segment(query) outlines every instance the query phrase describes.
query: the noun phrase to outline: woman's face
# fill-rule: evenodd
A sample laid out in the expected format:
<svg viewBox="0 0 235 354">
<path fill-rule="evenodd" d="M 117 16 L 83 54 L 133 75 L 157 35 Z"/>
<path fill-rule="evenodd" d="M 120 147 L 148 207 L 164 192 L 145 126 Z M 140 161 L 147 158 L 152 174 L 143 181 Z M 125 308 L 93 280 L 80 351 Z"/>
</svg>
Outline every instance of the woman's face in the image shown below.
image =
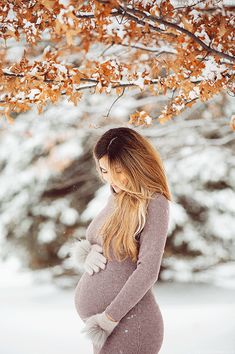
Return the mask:
<svg viewBox="0 0 235 354">
<path fill-rule="evenodd" d="M 107 160 L 106 156 L 104 156 L 100 159 L 99 160 L 99 164 L 103 178 L 106 181 L 112 186 L 116 193 L 120 192 L 121 190 L 120 188 L 112 183 L 111 176 L 108 169 Z M 118 172 L 120 182 L 125 185 L 127 183 L 127 179 L 124 175 L 121 169 L 117 167 L 116 170 L 117 174 Z"/>
</svg>

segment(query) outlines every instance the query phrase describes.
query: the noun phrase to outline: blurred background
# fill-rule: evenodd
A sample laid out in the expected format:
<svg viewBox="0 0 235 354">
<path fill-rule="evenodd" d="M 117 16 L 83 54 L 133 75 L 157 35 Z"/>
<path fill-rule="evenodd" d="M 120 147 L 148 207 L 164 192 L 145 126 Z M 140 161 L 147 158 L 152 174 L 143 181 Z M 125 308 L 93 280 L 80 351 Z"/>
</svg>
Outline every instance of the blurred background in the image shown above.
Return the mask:
<svg viewBox="0 0 235 354">
<path fill-rule="evenodd" d="M 19 114 L 12 126 L 1 119 L 0 128 L 0 254 L 1 266 L 0 289 L 0 329 L 1 333 L 0 350 L 2 354 L 92 354 L 92 346 L 80 332 L 83 324 L 77 314 L 74 304 L 74 291 L 81 275 L 69 259 L 69 247 L 72 241 L 85 236 L 86 227 L 107 201 L 110 191 L 108 185 L 103 185 L 98 177 L 92 155 L 93 145 L 99 136 L 112 127 L 128 126 L 128 117 L 135 109 L 150 111 L 152 116 L 157 116 L 169 97 L 147 97 L 144 92 L 131 90 L 114 105 L 108 118 L 103 117 L 116 97 L 111 95 L 84 95 L 77 108 L 65 99 L 57 104 L 49 105 L 39 117 L 35 109 Z M 188 111 L 163 125 L 155 124 L 144 128 L 130 126 L 151 140 L 163 159 L 174 201 L 171 204 L 169 232 L 159 278 L 154 287 L 155 295 L 163 314 L 165 325 L 165 338 L 160 354 L 235 354 L 235 167 L 235 137 L 229 126 L 229 118 L 235 110 L 235 99 L 223 93 L 206 102 L 198 102 Z"/>
</svg>

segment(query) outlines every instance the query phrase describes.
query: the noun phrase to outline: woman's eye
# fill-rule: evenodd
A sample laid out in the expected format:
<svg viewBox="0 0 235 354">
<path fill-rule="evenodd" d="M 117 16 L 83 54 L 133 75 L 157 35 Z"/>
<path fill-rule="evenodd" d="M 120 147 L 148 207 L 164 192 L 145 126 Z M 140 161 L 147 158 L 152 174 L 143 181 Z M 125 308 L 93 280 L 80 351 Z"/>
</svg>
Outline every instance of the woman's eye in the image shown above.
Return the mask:
<svg viewBox="0 0 235 354">
<path fill-rule="evenodd" d="M 105 174 L 108 172 L 101 169 L 101 171 L 104 175 Z M 119 170 L 116 170 L 116 173 L 121 173 L 123 171 Z"/>
</svg>

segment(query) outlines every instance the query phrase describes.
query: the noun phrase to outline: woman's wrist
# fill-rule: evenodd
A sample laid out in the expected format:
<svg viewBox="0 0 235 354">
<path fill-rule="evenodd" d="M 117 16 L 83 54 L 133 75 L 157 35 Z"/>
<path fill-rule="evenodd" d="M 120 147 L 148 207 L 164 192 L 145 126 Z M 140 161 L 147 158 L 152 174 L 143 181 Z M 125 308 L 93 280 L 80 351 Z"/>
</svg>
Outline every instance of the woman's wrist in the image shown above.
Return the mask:
<svg viewBox="0 0 235 354">
<path fill-rule="evenodd" d="M 110 320 L 114 322 L 118 322 L 117 321 L 113 320 L 111 316 L 105 313 L 105 314 L 109 320 Z"/>
</svg>

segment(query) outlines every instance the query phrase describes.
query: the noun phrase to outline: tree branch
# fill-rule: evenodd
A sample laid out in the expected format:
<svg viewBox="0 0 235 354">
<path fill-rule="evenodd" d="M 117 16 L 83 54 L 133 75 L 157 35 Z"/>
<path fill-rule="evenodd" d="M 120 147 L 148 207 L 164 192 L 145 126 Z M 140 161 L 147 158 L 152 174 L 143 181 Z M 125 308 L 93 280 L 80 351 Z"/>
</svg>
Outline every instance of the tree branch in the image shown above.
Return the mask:
<svg viewBox="0 0 235 354">
<path fill-rule="evenodd" d="M 111 110 L 114 105 L 123 95 L 125 91 L 125 88 L 123 88 L 123 90 L 121 94 L 116 98 L 110 107 L 106 116 L 104 116 L 108 118 L 109 115 Z"/>
<path fill-rule="evenodd" d="M 203 48 L 211 53 L 213 53 L 219 56 L 227 59 L 231 61 L 235 62 L 235 57 L 212 48 L 207 45 L 195 35 L 188 30 L 179 26 L 179 25 L 170 22 L 155 16 L 153 16 L 148 13 L 135 9 L 131 9 L 125 5 L 124 6 L 120 5 L 118 9 L 121 13 L 125 12 L 125 17 L 127 17 L 136 22 L 142 25 L 146 25 L 147 24 L 155 31 L 159 32 L 163 32 L 163 30 L 159 31 L 160 29 L 147 22 L 144 21 L 133 15 L 140 15 L 147 19 L 160 24 L 163 24 L 168 27 L 173 28 L 179 31 L 180 32 L 185 34 L 191 38 Z M 99 1 L 101 0 L 96 0 Z"/>
</svg>

